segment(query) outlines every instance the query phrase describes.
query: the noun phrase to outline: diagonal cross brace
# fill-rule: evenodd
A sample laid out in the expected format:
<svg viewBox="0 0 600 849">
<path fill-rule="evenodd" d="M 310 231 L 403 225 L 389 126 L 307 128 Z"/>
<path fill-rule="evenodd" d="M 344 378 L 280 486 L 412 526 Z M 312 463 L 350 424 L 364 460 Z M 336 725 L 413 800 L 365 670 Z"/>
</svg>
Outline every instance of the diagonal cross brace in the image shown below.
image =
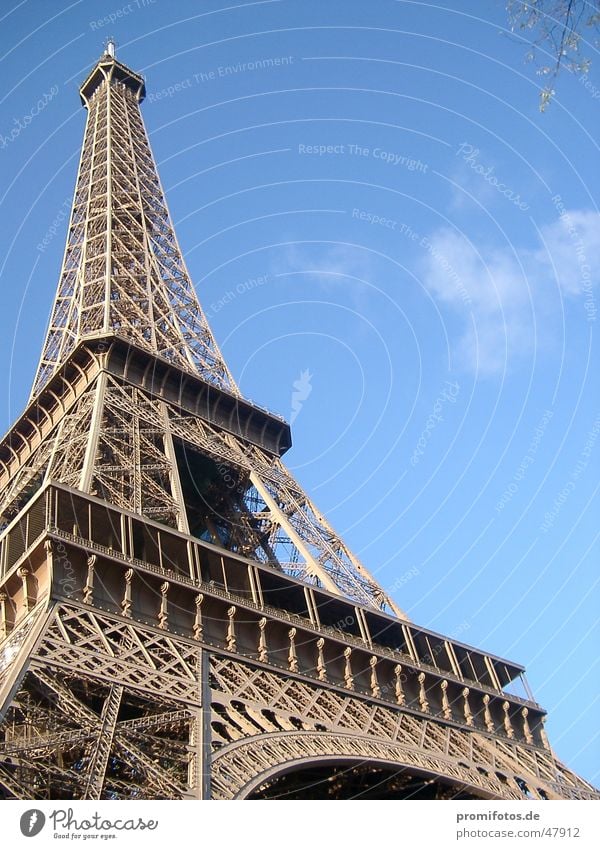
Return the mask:
<svg viewBox="0 0 600 849">
<path fill-rule="evenodd" d="M 123 686 L 112 686 L 104 703 L 96 743 L 90 761 L 84 795 L 84 799 L 100 799 L 102 794 L 108 761 L 113 744 L 118 716 L 123 694 Z"/>
</svg>

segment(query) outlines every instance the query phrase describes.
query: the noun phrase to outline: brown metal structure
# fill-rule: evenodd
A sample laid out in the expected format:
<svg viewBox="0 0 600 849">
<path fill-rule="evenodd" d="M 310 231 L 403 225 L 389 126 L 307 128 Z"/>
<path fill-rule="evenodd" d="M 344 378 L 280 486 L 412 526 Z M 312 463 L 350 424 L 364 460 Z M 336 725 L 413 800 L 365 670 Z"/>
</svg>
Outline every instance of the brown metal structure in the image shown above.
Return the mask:
<svg viewBox="0 0 600 849">
<path fill-rule="evenodd" d="M 0 445 L 0 796 L 23 799 L 252 798 L 592 798 L 595 790 L 557 761 L 544 735 L 542 707 L 510 692 L 524 668 L 411 624 L 330 526 L 279 459 L 291 444 L 288 424 L 240 396 L 199 305 L 174 233 L 140 113 L 145 81 L 115 58 L 111 44 L 80 89 L 88 116 L 60 281 L 29 405 Z"/>
</svg>

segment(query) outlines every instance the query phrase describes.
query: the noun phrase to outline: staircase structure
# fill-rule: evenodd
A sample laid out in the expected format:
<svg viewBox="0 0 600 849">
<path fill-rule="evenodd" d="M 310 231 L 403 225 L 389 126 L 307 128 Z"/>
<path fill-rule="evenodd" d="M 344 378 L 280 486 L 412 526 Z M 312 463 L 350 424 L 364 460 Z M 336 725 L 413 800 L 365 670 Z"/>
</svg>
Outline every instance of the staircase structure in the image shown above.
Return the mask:
<svg viewBox="0 0 600 849">
<path fill-rule="evenodd" d="M 534 700 L 513 695 L 523 667 L 412 624 L 340 538 L 280 460 L 292 443 L 287 422 L 243 398 L 207 324 L 178 246 L 140 112 L 145 90 L 143 78 L 117 60 L 111 43 L 80 88 L 87 121 L 59 285 L 29 404 L 0 444 L 0 797 L 24 799 L 349 798 L 593 798 L 595 790 L 555 759 L 544 732 L 545 712 Z"/>
</svg>

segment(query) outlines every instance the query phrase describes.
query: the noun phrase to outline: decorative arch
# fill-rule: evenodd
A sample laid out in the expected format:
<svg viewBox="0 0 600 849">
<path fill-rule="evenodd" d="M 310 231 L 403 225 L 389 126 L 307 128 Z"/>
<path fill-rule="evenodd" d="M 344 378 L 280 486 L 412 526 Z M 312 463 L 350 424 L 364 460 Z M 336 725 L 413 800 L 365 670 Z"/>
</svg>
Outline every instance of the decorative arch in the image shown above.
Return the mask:
<svg viewBox="0 0 600 849">
<path fill-rule="evenodd" d="M 460 786 L 462 790 L 484 799 L 522 799 L 523 795 L 516 784 L 507 776 L 503 782 L 492 770 L 479 768 L 436 753 L 430 753 L 397 743 L 355 735 L 324 732 L 301 731 L 272 733 L 239 740 L 219 750 L 213 760 L 212 775 L 212 799 L 246 799 L 262 784 L 270 779 L 294 770 L 326 763 L 370 763 L 418 774 Z"/>
</svg>

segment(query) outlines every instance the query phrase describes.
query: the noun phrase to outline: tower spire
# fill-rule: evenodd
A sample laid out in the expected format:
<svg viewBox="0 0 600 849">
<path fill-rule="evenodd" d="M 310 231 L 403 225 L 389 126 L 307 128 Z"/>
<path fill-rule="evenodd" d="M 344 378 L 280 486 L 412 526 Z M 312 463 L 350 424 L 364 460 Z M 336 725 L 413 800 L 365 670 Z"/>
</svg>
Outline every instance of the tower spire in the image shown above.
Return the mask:
<svg viewBox="0 0 600 849">
<path fill-rule="evenodd" d="M 206 321 L 178 245 L 139 108 L 146 92 L 143 78 L 115 58 L 115 41 L 109 38 L 106 51 L 79 90 L 88 115 L 60 281 L 31 395 L 34 399 L 83 340 L 109 335 L 125 339 L 233 394 L 240 395 Z"/>
</svg>

